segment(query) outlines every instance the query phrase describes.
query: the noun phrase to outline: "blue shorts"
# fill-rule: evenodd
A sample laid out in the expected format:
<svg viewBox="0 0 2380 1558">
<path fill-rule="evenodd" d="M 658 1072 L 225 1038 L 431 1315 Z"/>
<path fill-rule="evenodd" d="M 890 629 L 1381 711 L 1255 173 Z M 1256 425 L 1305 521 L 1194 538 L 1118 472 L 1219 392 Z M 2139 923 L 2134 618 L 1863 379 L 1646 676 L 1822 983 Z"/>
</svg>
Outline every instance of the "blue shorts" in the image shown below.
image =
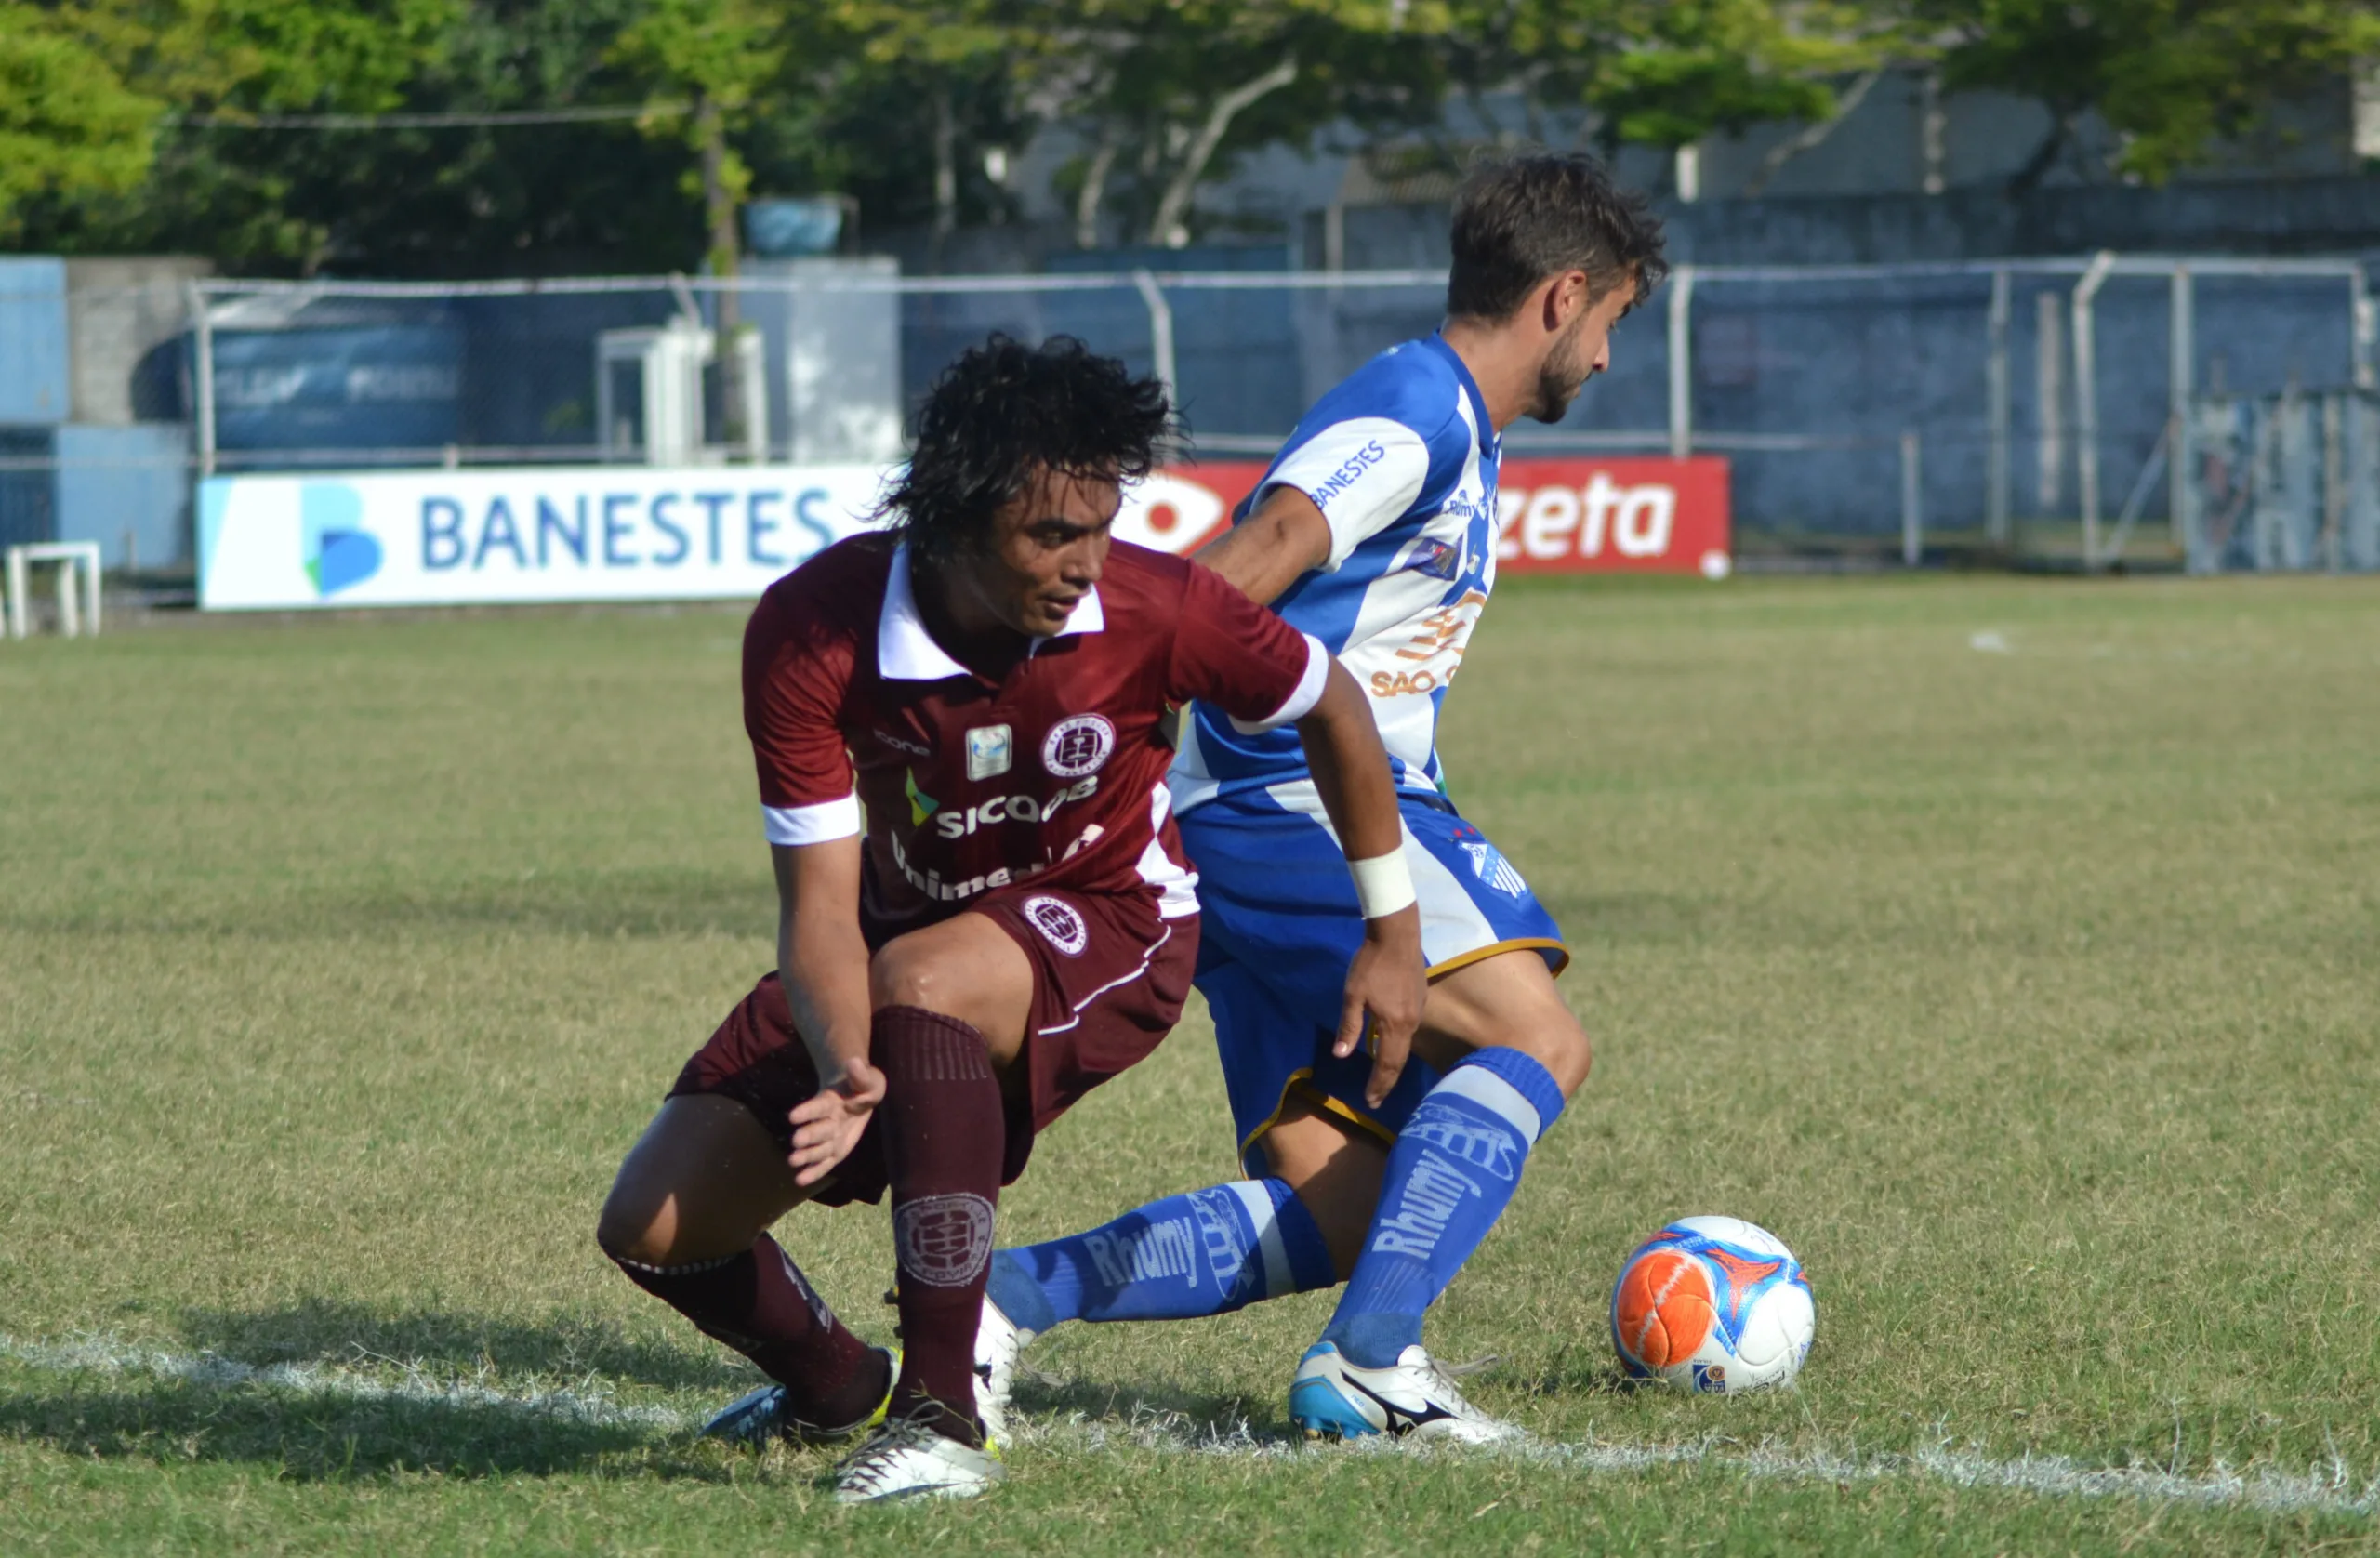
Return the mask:
<svg viewBox="0 0 2380 1558">
<path fill-rule="evenodd" d="M 1310 782 L 1297 782 L 1210 800 L 1177 819 L 1184 845 L 1200 878 L 1201 937 L 1195 983 L 1210 1005 L 1245 1171 L 1256 1176 L 1268 1171 L 1255 1140 L 1277 1118 L 1292 1094 L 1391 1140 L 1440 1075 L 1416 1058 L 1379 1110 L 1364 1102 L 1371 1061 L 1362 1050 L 1343 1061 L 1332 1056 L 1349 963 L 1362 940 L 1363 925 L 1348 868 Z M 1504 951 L 1535 949 L 1557 975 L 1569 959 L 1557 925 L 1501 852 L 1442 800 L 1408 793 L 1403 805 L 1407 857 L 1421 910 L 1423 950 L 1433 978 Z"/>
</svg>

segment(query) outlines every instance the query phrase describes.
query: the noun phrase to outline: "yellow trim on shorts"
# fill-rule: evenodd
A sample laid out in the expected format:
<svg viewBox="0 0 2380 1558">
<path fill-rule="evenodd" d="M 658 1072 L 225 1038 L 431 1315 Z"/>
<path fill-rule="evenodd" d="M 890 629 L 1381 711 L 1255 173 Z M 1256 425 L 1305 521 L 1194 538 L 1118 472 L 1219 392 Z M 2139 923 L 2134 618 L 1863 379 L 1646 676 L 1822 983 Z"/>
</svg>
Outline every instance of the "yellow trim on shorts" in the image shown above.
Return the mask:
<svg viewBox="0 0 2380 1558">
<path fill-rule="evenodd" d="M 1240 1142 L 1238 1154 L 1244 1172 L 1248 1152 L 1259 1139 L 1279 1122 L 1293 1090 L 1322 1109 L 1368 1131 L 1385 1142 L 1394 1142 L 1396 1133 L 1378 1120 L 1312 1085 L 1313 1067 L 1302 1067 L 1289 1074 L 1275 1110 Z M 1425 974 L 1430 981 L 1506 952 L 1530 950 L 1548 953 L 1553 974 L 1558 978 L 1572 959 L 1566 944 L 1553 938 L 1516 938 L 1490 944 L 1428 968 Z"/>
<path fill-rule="evenodd" d="M 1293 1072 L 1285 1081 L 1279 1102 L 1270 1116 L 1243 1139 L 1239 1145 L 1239 1155 L 1244 1171 L 1247 1154 L 1256 1142 L 1275 1126 L 1285 1113 L 1292 1092 L 1298 1093 L 1319 1107 L 1368 1130 L 1387 1142 L 1393 1142 L 1395 1135 L 1384 1124 L 1365 1115 L 1311 1085 L 1312 1067 L 1302 1067 Z"/>
<path fill-rule="evenodd" d="M 1490 944 L 1428 967 L 1424 974 L 1431 981 L 1507 952 L 1527 950 L 1553 954 L 1547 957 L 1553 975 L 1558 978 L 1571 961 L 1571 956 L 1566 944 L 1554 938 L 1515 938 Z"/>
</svg>

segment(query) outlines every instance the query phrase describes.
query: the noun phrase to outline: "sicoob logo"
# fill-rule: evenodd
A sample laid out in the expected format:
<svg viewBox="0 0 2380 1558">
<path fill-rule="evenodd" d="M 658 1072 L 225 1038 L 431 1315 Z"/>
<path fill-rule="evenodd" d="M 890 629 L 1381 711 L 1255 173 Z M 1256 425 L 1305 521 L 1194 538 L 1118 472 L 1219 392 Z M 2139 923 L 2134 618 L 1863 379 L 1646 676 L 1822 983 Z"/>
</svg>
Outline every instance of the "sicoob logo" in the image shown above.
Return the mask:
<svg viewBox="0 0 2380 1558">
<path fill-rule="evenodd" d="M 1066 957 L 1079 957 L 1086 948 L 1088 941 L 1087 926 L 1078 910 L 1063 900 L 1046 896 L 1035 896 L 1023 904 L 1023 915 L 1050 943 Z"/>
<path fill-rule="evenodd" d="M 299 503 L 304 566 L 320 597 L 325 599 L 370 578 L 379 571 L 384 557 L 379 540 L 362 527 L 363 502 L 358 492 L 344 482 L 309 482 L 300 487 Z"/>
<path fill-rule="evenodd" d="M 1080 715 L 1062 720 L 1049 731 L 1041 751 L 1045 769 L 1055 777 L 1073 779 L 1090 775 L 1104 766 L 1115 746 L 1115 728 L 1105 718 L 1096 715 Z"/>
</svg>

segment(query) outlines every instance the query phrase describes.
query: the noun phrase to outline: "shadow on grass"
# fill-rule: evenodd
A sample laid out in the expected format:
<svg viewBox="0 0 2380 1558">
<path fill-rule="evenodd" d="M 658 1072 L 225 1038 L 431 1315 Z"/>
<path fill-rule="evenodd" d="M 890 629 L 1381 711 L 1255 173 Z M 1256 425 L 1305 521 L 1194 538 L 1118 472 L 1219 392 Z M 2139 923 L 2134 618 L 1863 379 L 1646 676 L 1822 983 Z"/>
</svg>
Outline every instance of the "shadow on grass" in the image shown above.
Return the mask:
<svg viewBox="0 0 2380 1558">
<path fill-rule="evenodd" d="M 1227 1396 L 1079 1379 L 1063 1379 L 1028 1370 L 1020 1373 L 1014 1391 L 1014 1410 L 1027 1419 L 1070 1419 L 1078 1415 L 1097 1425 L 1124 1429 L 1165 1419 L 1171 1433 L 1197 1439 L 1251 1437 L 1260 1440 L 1290 1440 L 1296 1436 L 1277 1405 L 1239 1395 Z"/>
<path fill-rule="evenodd" d="M 1620 1368 L 1607 1349 L 1564 1344 L 1542 1368 L 1525 1373 L 1517 1370 L 1499 1371 L 1492 1377 L 1504 1388 L 1535 1397 L 1554 1396 L 1583 1398 L 1631 1396 L 1646 1388 L 1650 1382 L 1631 1378 Z"/>
<path fill-rule="evenodd" d="M 635 1423 L 590 1421 L 500 1406 L 389 1396 L 374 1399 L 278 1392 L 250 1384 L 174 1380 L 128 1385 L 121 1374 L 71 1376 L 49 1390 L 0 1393 L 0 1442 L 35 1443 L 75 1457 L 166 1461 L 237 1462 L 271 1467 L 276 1476 L 301 1481 L 337 1481 L 403 1472 L 467 1476 L 560 1473 L 636 1451 L 638 1474 L 726 1481 L 731 1472 L 726 1459 Z"/>
<path fill-rule="evenodd" d="M 177 1314 L 178 1327 L 192 1349 L 254 1365 L 298 1364 L 357 1367 L 391 1363 L 461 1374 L 489 1369 L 499 1376 L 535 1375 L 550 1383 L 593 1377 L 672 1389 L 691 1388 L 739 1393 L 756 1381 L 749 1366 L 689 1332 L 684 1348 L 628 1339 L 614 1325 L 589 1320 L 512 1321 L 442 1311 L 392 1314 L 340 1301 L 316 1298 L 272 1309 L 247 1312 L 185 1309 Z"/>
</svg>

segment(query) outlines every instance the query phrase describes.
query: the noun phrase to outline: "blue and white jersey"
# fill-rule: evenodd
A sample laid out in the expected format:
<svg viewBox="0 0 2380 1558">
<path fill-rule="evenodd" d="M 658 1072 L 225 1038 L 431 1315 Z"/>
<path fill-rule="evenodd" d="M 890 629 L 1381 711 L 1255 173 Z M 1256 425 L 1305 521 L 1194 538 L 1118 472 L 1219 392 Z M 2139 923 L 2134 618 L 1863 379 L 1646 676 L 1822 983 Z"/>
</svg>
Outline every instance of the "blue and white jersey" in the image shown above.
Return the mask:
<svg viewBox="0 0 2380 1558">
<path fill-rule="evenodd" d="M 1405 790 L 1437 791 L 1443 774 L 1435 741 L 1439 709 L 1494 583 L 1496 487 L 1501 444 L 1469 370 L 1441 337 L 1435 336 L 1392 347 L 1324 396 L 1302 419 L 1234 522 L 1245 521 L 1276 486 L 1293 486 L 1313 498 L 1331 531 L 1329 557 L 1273 602 L 1278 614 L 1328 647 L 1368 693 L 1397 782 Z M 1184 732 L 1170 780 L 1177 812 L 1241 791 L 1310 777 L 1294 728 L 1245 734 L 1223 713 L 1198 705 Z"/>
</svg>

